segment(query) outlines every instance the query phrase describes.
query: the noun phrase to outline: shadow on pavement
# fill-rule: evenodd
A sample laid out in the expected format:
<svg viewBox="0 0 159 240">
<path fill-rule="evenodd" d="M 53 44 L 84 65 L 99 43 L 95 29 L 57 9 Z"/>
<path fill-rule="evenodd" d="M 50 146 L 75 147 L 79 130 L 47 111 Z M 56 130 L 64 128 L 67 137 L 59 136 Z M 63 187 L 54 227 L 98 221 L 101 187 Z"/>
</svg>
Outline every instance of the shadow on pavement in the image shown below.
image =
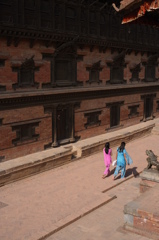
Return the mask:
<svg viewBox="0 0 159 240">
<path fill-rule="evenodd" d="M 130 177 L 128 176 L 133 175 L 135 177 L 139 175 L 139 173 L 136 169 L 138 168 L 136 167 L 132 167 L 134 168 L 130 168 L 126 170 L 125 178 L 126 177 Z"/>
</svg>

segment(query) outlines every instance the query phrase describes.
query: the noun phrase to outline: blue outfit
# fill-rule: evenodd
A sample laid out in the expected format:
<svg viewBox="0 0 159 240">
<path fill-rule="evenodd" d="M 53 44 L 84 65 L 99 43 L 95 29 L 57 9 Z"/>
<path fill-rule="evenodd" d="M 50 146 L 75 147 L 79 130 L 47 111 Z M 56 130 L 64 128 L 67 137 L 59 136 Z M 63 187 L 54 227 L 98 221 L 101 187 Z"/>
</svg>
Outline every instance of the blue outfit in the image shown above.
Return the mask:
<svg viewBox="0 0 159 240">
<path fill-rule="evenodd" d="M 129 154 L 128 154 L 126 150 L 126 154 L 127 164 L 130 165 L 134 162 L 133 161 Z"/>
<path fill-rule="evenodd" d="M 126 162 L 124 156 L 125 153 L 126 155 L 126 151 L 124 148 L 124 150 L 120 152 L 118 147 L 117 149 L 118 154 L 117 157 L 117 165 L 114 173 L 114 177 L 116 177 L 118 174 L 120 170 L 121 172 L 121 178 L 124 178 L 125 177 L 126 169 Z"/>
</svg>

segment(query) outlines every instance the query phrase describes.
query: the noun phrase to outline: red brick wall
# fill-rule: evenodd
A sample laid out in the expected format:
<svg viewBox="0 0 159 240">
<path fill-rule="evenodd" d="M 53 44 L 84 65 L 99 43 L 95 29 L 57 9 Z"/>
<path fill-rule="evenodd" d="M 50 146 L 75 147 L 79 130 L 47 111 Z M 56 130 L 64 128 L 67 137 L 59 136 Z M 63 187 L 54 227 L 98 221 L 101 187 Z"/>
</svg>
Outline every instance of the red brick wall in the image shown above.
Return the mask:
<svg viewBox="0 0 159 240">
<path fill-rule="evenodd" d="M 33 107 L 29 107 L 0 111 L 0 119 L 4 119 L 0 128 L 0 156 L 5 156 L 5 160 L 10 159 L 39 151 L 44 150 L 44 146 L 52 142 L 52 114 L 45 114 L 43 105 Z M 17 98 L 19 92 L 22 96 L 27 92 L 32 91 L 31 95 L 35 95 L 41 91 L 42 87 L 42 83 L 49 83 L 51 74 L 50 69 L 50 62 L 46 60 L 42 59 L 42 53 L 54 53 L 54 48 L 52 47 L 46 48 L 42 42 L 36 42 L 32 49 L 29 46 L 29 41 L 20 41 L 18 47 L 15 47 L 12 43 L 11 46 L 7 46 L 5 38 L 0 41 L 1 50 L 0 57 L 1 59 L 4 54 L 6 56 L 5 65 L 4 67 L 0 67 L 0 85 L 6 86 L 6 92 L 14 94 Z M 119 96 L 107 97 L 89 100 L 82 100 L 79 108 L 75 110 L 75 136 L 83 139 L 110 131 L 110 108 L 106 108 L 106 104 L 114 102 L 124 101 L 124 105 L 121 106 L 120 111 L 120 126 L 125 127 L 139 123 L 143 117 L 143 101 L 140 93 L 135 93 L 137 94 Z M 82 50 L 78 48 L 78 54 L 83 56 L 83 61 L 77 61 L 77 80 L 83 83 L 84 88 L 89 86 L 86 82 L 89 78 L 89 72 L 86 68 L 91 66 L 100 60 L 101 70 L 99 79 L 103 81 L 98 85 L 96 83 L 94 90 L 97 87 L 116 87 L 105 84 L 110 78 L 110 69 L 107 64 L 108 62 L 112 61 L 112 58 L 118 54 L 117 52 L 111 53 L 110 49 L 107 49 L 106 53 L 101 53 L 97 47 L 94 47 L 92 53 L 89 47 L 86 47 Z M 35 82 L 39 83 L 38 89 L 34 89 L 30 88 L 13 90 L 12 84 L 17 83 L 17 72 L 12 72 L 12 67 L 19 62 L 24 62 L 26 58 L 30 58 L 34 55 L 35 64 L 39 65 L 39 71 L 35 72 Z M 31 120 L 35 120 L 39 121 L 39 126 L 35 128 L 36 132 L 39 136 L 38 140 L 25 142 L 17 146 L 12 143 L 12 140 L 16 138 L 16 132 L 12 130 L 12 126 L 17 123 L 22 124 Z M 140 62 L 142 57 L 141 54 L 136 55 L 133 51 L 130 55 L 126 55 L 125 60 L 127 64 L 124 70 L 124 78 L 131 87 L 133 86 L 130 82 L 132 74 L 130 70 L 131 66 Z M 84 125 L 87 123 L 87 119 L 84 114 L 92 110 L 101 110 L 99 117 L 101 124 L 96 126 L 91 126 L 86 129 Z M 130 111 L 127 107 L 138 104 L 140 105 L 138 109 L 139 115 L 129 118 Z M 156 97 L 154 100 L 154 107 L 153 112 L 155 117 L 159 117 L 159 112 L 156 111 L 157 105 L 156 101 L 159 99 L 159 93 L 155 91 Z M 145 76 L 145 67 L 142 66 L 139 76 L 142 82 Z M 56 93 L 56 88 L 50 90 L 52 94 Z M 156 77 L 159 77 L 158 69 L 156 66 Z M 5 96 L 2 92 L 0 98 Z M 134 86 L 135 86 L 140 83 L 135 83 Z M 117 87 L 121 87 L 119 84 Z M 90 85 L 91 87 L 95 85 Z"/>
</svg>

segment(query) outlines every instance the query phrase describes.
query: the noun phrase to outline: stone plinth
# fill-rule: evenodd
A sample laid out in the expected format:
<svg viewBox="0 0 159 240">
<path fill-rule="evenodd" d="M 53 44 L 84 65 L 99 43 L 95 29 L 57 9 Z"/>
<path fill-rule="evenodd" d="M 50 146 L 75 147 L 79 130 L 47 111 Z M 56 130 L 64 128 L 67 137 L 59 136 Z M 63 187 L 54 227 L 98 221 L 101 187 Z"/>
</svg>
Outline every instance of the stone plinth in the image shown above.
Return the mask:
<svg viewBox="0 0 159 240">
<path fill-rule="evenodd" d="M 125 223 L 124 228 L 125 229 L 144 236 L 149 237 L 152 239 L 158 240 L 159 238 L 159 184 L 156 183 L 156 185 L 140 195 L 137 199 L 131 202 L 124 206 L 124 219 Z"/>
<path fill-rule="evenodd" d="M 140 186 L 140 191 L 141 195 L 135 200 L 131 202 L 124 206 L 124 219 L 125 223 L 124 227 L 125 229 L 144 236 L 157 240 L 159 239 L 159 172 L 156 168 L 153 168 L 149 169 L 144 169 L 144 170 L 140 175 L 141 179 Z"/>
<path fill-rule="evenodd" d="M 141 179 L 140 186 L 140 192 L 142 193 L 149 189 L 149 188 L 154 187 L 158 182 L 159 184 L 159 172 L 156 168 L 152 168 L 150 169 L 144 169 L 144 170 L 140 175 Z"/>
</svg>

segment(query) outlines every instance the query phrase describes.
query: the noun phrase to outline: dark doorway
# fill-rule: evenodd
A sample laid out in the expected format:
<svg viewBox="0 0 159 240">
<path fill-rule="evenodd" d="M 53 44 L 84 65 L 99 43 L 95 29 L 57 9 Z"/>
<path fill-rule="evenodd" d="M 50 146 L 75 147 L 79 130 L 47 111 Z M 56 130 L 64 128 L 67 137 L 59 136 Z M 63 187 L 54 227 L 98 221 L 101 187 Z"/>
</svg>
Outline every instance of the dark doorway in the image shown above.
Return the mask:
<svg viewBox="0 0 159 240">
<path fill-rule="evenodd" d="M 118 105 L 112 105 L 110 108 L 110 127 L 114 127 L 119 125 L 120 123 L 120 106 Z"/>
<path fill-rule="evenodd" d="M 144 103 L 144 111 L 145 119 L 152 117 L 153 107 L 153 98 L 151 97 L 146 97 Z"/>
<path fill-rule="evenodd" d="M 62 141 L 69 139 L 71 137 L 72 121 L 72 116 L 70 108 L 67 106 L 63 106 L 58 108 L 57 109 L 57 141 L 62 143 Z"/>
</svg>

